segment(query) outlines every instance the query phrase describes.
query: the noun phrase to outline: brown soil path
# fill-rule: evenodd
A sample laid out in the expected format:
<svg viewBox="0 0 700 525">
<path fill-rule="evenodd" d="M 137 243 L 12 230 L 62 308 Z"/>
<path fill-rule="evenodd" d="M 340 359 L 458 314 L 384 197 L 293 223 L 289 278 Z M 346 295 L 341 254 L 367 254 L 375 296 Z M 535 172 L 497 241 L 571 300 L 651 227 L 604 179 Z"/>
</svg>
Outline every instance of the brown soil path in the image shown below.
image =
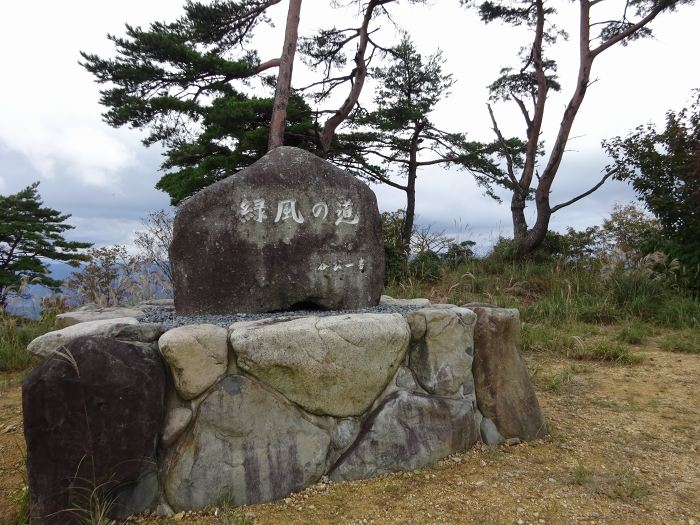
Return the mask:
<svg viewBox="0 0 700 525">
<path fill-rule="evenodd" d="M 181 516 L 167 519 L 140 518 L 135 521 L 153 524 L 177 523 L 190 524 L 463 524 L 659 524 L 700 525 L 700 355 L 670 354 L 649 347 L 642 351 L 644 362 L 630 366 L 575 362 L 549 356 L 532 356 L 527 359 L 536 379 L 565 371 L 566 380 L 554 390 L 537 392 L 551 427 L 551 437 L 539 442 L 498 449 L 479 449 L 445 460 L 431 469 L 402 473 L 360 482 L 320 485 L 277 503 L 230 510 Z M 20 398 L 18 384 L 0 381 L 0 516 L 11 516 L 15 497 L 22 484 L 22 453 L 17 447 L 20 431 L 1 432 L 6 426 L 20 423 Z"/>
</svg>

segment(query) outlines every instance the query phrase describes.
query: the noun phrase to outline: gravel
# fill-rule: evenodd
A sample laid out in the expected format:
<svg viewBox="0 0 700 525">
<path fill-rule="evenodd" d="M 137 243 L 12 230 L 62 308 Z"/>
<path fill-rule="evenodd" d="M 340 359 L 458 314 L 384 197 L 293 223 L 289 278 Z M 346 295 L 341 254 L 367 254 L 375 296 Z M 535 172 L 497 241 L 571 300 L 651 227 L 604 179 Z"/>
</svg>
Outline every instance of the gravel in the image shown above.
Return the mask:
<svg viewBox="0 0 700 525">
<path fill-rule="evenodd" d="M 169 329 L 179 326 L 195 324 L 212 324 L 224 327 L 228 327 L 234 323 L 242 321 L 251 321 L 284 317 L 291 318 L 309 316 L 316 316 L 321 317 L 339 315 L 365 313 L 397 313 L 404 314 L 418 308 L 414 306 L 397 306 L 381 304 L 375 307 L 353 310 L 298 310 L 283 312 L 261 313 L 254 314 L 250 313 L 243 313 L 220 315 L 216 314 L 194 315 L 178 315 L 172 307 L 157 306 L 144 308 L 144 315 L 139 317 L 140 322 L 161 324 L 164 328 Z"/>
</svg>

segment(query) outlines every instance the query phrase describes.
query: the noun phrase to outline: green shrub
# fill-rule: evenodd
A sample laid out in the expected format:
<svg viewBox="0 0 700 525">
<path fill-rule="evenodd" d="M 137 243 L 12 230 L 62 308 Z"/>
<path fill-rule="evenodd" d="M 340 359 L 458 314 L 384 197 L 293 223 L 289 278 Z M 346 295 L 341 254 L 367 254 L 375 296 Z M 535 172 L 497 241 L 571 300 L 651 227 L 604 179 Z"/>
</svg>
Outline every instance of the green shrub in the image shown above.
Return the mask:
<svg viewBox="0 0 700 525">
<path fill-rule="evenodd" d="M 384 247 L 385 255 L 385 270 L 384 285 L 404 280 L 407 276 L 407 264 L 405 255 L 400 249 L 393 244 L 385 243 Z"/>
<path fill-rule="evenodd" d="M 431 281 L 432 282 L 438 280 L 442 274 L 442 270 L 439 256 L 434 252 L 430 250 L 427 250 L 416 255 L 416 256 L 409 264 L 409 269 L 411 276 L 419 280 Z"/>
</svg>

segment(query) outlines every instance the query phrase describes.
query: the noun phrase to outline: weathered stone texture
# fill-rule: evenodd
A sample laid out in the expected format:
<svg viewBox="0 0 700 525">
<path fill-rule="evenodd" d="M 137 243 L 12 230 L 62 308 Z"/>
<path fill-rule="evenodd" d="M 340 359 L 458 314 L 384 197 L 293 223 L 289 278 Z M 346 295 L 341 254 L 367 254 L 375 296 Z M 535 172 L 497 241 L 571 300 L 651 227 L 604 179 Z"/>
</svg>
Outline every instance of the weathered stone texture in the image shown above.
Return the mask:
<svg viewBox="0 0 700 525">
<path fill-rule="evenodd" d="M 89 336 L 93 336 L 112 337 L 115 331 L 121 331 L 126 325 L 138 325 L 138 321 L 132 317 L 90 321 L 68 326 L 59 330 L 55 330 L 38 337 L 31 341 L 27 347 L 27 351 L 35 355 L 42 357 L 46 357 L 64 345 L 71 341 L 80 337 Z"/>
<path fill-rule="evenodd" d="M 169 365 L 177 392 L 184 400 L 190 400 L 200 395 L 226 373 L 228 362 L 228 331 L 224 328 L 212 324 L 181 326 L 168 331 L 160 337 L 158 344 L 161 353 Z"/>
<path fill-rule="evenodd" d="M 409 340 L 409 330 L 406 320 L 399 314 L 352 314 L 326 317 L 306 317 L 289 320 L 276 319 L 265 321 L 235 323 L 230 330 L 230 340 L 240 368 L 258 378 L 310 412 L 322 415 L 341 417 L 360 415 L 370 407 L 373 401 L 382 391 L 396 371 L 405 355 Z"/>
<path fill-rule="evenodd" d="M 465 385 L 471 390 L 472 378 L 471 370 L 473 349 L 473 333 L 476 316 L 472 311 L 462 308 L 435 308 L 429 307 L 409 312 L 407 318 L 411 328 L 412 340 L 409 353 L 410 365 L 420 385 L 429 393 L 442 396 L 453 396 L 461 393 L 461 388 Z"/>
<path fill-rule="evenodd" d="M 45 359 L 23 381 L 24 432 L 27 445 L 27 464 L 33 524 L 69 524 L 73 517 L 66 509 L 84 506 L 91 491 L 97 487 L 110 492 L 137 483 L 156 461 L 156 445 L 160 434 L 164 408 L 165 371 L 157 352 L 105 337 L 83 337 L 67 342 L 64 348 Z M 118 502 L 128 505 L 129 512 L 142 512 L 148 505 L 148 488 L 141 483 L 141 492 L 126 494 Z M 114 516 L 122 515 L 126 510 L 118 506 L 111 509 Z"/>
<path fill-rule="evenodd" d="M 478 440 L 479 432 L 475 417 L 475 408 L 472 400 L 438 398 L 399 390 L 388 397 L 366 420 L 357 440 L 339 459 L 329 475 L 334 481 L 363 479 L 401 470 L 412 470 L 424 467 L 450 454 L 466 450 Z"/>
<path fill-rule="evenodd" d="M 520 320 L 518 310 L 465 305 L 477 314 L 474 343 L 474 356 L 473 371 L 476 395 L 480 411 L 484 417 L 492 420 L 504 439 L 517 438 L 523 440 L 532 440 L 545 436 L 547 431 L 543 413 L 538 402 L 527 368 L 519 352 L 520 340 Z"/>
<path fill-rule="evenodd" d="M 326 468 L 326 457 L 330 442 L 328 433 L 306 420 L 298 409 L 282 397 L 272 393 L 254 380 L 241 376 L 228 376 L 218 384 L 200 405 L 196 422 L 174 449 L 167 463 L 164 483 L 167 500 L 174 510 L 199 509 L 225 499 L 232 505 L 251 504 L 270 501 L 300 490 L 318 480 Z"/>
<path fill-rule="evenodd" d="M 141 309 L 122 307 L 98 307 L 94 305 L 88 305 L 71 312 L 62 313 L 57 315 L 55 321 L 55 329 L 60 329 L 77 324 L 86 322 L 129 317 L 139 317 L 144 313 Z"/>
<path fill-rule="evenodd" d="M 367 185 L 322 159 L 298 148 L 278 147 L 244 170 L 206 188 L 181 204 L 176 215 L 170 255 L 173 270 L 176 311 L 184 314 L 276 311 L 311 305 L 325 309 L 352 309 L 377 305 L 383 287 L 384 253 L 380 219 L 375 196 Z"/>
</svg>

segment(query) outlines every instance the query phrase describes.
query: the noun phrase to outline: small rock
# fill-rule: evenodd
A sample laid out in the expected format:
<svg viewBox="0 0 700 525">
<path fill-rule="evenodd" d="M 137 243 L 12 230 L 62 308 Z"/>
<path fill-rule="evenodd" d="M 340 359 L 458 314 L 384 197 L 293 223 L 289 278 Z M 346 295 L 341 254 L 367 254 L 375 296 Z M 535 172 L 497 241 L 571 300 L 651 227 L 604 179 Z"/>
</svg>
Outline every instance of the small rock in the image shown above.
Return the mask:
<svg viewBox="0 0 700 525">
<path fill-rule="evenodd" d="M 3 433 L 9 433 L 13 432 L 17 430 L 17 426 L 15 425 L 8 425 L 3 429 Z"/>
<path fill-rule="evenodd" d="M 177 512 L 179 513 L 174 514 L 172 518 L 177 521 L 178 521 L 182 520 L 185 516 L 185 512 L 183 511 Z"/>
<path fill-rule="evenodd" d="M 522 442 L 520 438 L 514 437 L 516 438 L 510 438 L 505 440 L 505 444 L 508 446 L 513 446 L 521 444 Z"/>
</svg>

